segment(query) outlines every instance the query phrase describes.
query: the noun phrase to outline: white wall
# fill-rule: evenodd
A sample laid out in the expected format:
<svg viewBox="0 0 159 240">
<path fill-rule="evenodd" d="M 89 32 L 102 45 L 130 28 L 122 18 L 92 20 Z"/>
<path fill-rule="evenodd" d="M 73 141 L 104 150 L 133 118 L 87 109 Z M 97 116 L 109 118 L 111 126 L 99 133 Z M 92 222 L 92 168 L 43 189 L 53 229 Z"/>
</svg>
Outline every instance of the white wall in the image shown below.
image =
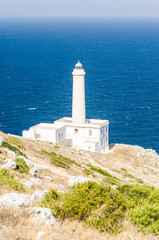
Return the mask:
<svg viewBox="0 0 159 240">
<path fill-rule="evenodd" d="M 55 142 L 55 129 L 42 129 L 40 128 L 38 129 L 39 128 L 35 129 L 35 132 L 34 139 L 39 140 L 51 142 Z"/>
<path fill-rule="evenodd" d="M 0 136 L 0 147 L 2 144 L 3 138 Z"/>
<path fill-rule="evenodd" d="M 25 130 L 21 133 L 23 134 L 21 135 L 25 138 L 31 139 L 34 139 L 34 130 L 32 129 L 27 130 L 29 131 Z"/>
<path fill-rule="evenodd" d="M 65 138 L 66 140 L 66 127 L 62 127 L 58 129 L 56 129 L 55 142 L 56 143 L 57 143 L 64 140 Z"/>
</svg>

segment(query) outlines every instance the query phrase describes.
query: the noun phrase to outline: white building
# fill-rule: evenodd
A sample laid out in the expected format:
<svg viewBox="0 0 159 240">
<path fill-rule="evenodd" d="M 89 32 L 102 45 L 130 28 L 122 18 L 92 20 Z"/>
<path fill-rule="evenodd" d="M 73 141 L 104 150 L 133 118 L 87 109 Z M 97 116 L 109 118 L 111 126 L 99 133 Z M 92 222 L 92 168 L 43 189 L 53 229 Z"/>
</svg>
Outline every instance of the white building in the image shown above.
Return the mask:
<svg viewBox="0 0 159 240">
<path fill-rule="evenodd" d="M 109 149 L 109 138 L 108 140 L 109 132 L 109 122 L 110 121 L 106 120 L 86 119 L 85 106 L 85 73 L 81 63 L 79 62 L 75 65 L 75 69 L 73 71 L 73 89 L 72 112 L 72 118 L 66 117 L 60 119 L 56 121 L 52 124 L 45 123 L 41 123 L 30 128 L 28 131 L 24 130 L 22 134 L 24 138 L 35 139 L 45 141 L 52 142 L 56 144 L 61 144 L 69 146 L 76 147 L 94 152 L 103 153 L 107 152 Z"/>
</svg>

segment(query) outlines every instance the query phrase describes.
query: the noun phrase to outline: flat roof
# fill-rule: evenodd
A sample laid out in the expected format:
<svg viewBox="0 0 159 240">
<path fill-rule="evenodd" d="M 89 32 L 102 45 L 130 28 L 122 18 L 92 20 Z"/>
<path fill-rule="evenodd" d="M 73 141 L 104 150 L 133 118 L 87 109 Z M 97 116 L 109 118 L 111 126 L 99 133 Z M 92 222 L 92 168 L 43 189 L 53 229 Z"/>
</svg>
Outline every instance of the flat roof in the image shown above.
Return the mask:
<svg viewBox="0 0 159 240">
<path fill-rule="evenodd" d="M 86 122 L 83 124 L 78 124 L 72 123 L 72 118 L 66 117 L 59 119 L 54 122 L 56 124 L 62 125 L 61 124 L 69 126 L 73 126 L 86 127 L 102 127 L 102 125 L 104 126 L 109 124 L 109 121 L 107 120 L 90 119 L 86 119 Z"/>
<path fill-rule="evenodd" d="M 46 129 L 51 130 L 60 128 L 60 127 L 54 124 L 51 124 L 47 123 L 49 124 L 45 123 L 42 123 L 38 124 L 30 128 L 37 129 Z"/>
</svg>

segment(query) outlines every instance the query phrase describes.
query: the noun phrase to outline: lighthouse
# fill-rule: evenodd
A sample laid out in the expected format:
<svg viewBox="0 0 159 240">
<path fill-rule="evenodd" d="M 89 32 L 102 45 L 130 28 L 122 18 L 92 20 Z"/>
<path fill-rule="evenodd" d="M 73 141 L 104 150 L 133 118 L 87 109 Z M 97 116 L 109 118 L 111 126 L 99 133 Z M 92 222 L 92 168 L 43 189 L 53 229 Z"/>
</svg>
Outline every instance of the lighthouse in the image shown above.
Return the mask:
<svg viewBox="0 0 159 240">
<path fill-rule="evenodd" d="M 72 123 L 77 124 L 84 124 L 86 120 L 85 100 L 85 72 L 81 63 L 78 60 L 78 62 L 75 66 L 75 68 L 72 73 L 73 77 L 73 89 L 72 106 Z"/>
<path fill-rule="evenodd" d="M 76 147 L 76 148 L 99 153 L 105 153 L 109 151 L 109 120 L 90 119 L 86 119 L 85 98 L 85 72 L 81 63 L 80 64 L 79 60 L 72 72 L 73 78 L 72 105 L 72 117 L 64 117 L 55 121 L 52 123 L 41 123 L 36 125 L 29 128 L 29 130 L 24 130 L 22 134 L 24 138 L 27 138 L 37 140 L 45 141 L 55 143 L 53 144 L 66 145 L 72 147 Z"/>
</svg>

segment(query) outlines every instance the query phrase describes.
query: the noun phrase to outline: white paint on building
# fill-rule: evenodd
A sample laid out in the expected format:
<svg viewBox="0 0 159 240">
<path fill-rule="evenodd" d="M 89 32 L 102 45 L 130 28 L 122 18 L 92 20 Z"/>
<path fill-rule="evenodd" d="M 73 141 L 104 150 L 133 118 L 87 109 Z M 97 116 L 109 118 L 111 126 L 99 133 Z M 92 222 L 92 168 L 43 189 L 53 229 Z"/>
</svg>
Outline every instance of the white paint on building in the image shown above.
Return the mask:
<svg viewBox="0 0 159 240">
<path fill-rule="evenodd" d="M 85 73 L 81 63 L 78 62 L 75 67 L 73 71 L 73 89 L 72 112 L 72 118 L 66 117 L 60 119 L 56 121 L 52 124 L 45 123 L 41 123 L 30 128 L 28 131 L 24 130 L 22 134 L 24 138 L 34 139 L 39 140 L 51 142 L 58 144 L 64 144 L 68 146 L 77 147 L 81 149 L 92 151 L 92 152 L 105 153 L 109 150 L 109 122 L 110 121 L 106 120 L 86 119 L 85 114 L 86 116 L 85 109 L 85 87 L 84 81 Z"/>
<path fill-rule="evenodd" d="M 0 147 L 2 145 L 3 139 L 0 135 Z"/>
</svg>

